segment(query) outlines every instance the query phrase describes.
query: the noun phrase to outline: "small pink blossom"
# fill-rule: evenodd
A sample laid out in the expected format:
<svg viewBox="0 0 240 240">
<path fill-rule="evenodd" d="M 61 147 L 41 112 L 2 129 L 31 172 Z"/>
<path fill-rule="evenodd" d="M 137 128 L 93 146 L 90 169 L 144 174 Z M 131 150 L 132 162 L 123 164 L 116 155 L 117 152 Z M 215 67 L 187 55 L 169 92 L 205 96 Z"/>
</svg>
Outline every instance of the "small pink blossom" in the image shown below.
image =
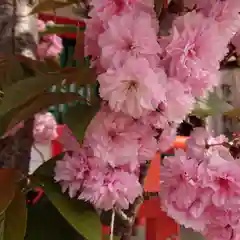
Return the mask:
<svg viewBox="0 0 240 240">
<path fill-rule="evenodd" d="M 94 59 L 99 58 L 100 54 L 101 54 L 101 50 L 98 45 L 98 39 L 100 34 L 104 31 L 104 27 L 102 22 L 100 18 L 98 17 L 95 9 L 93 9 L 89 13 L 91 18 L 85 20 L 86 28 L 85 32 L 84 30 L 85 38 L 84 36 L 85 48 L 85 56 L 90 56 Z"/>
<path fill-rule="evenodd" d="M 131 56 L 149 58 L 155 58 L 157 53 L 160 53 L 161 51 L 160 47 L 157 41 L 157 34 L 155 30 L 152 26 L 152 18 L 149 14 L 142 12 L 133 13 L 131 12 L 120 16 L 115 16 L 108 22 L 109 28 L 103 33 L 99 37 L 98 42 L 101 49 L 101 63 L 103 67 L 107 69 L 112 66 L 112 63 L 122 63 Z"/>
<path fill-rule="evenodd" d="M 185 4 L 185 6 L 191 9 L 195 6 L 197 10 L 204 14 L 205 16 L 213 19 L 217 22 L 222 34 L 221 37 L 228 37 L 228 38 L 232 36 L 232 34 L 236 33 L 237 29 L 239 29 L 240 25 L 239 10 L 240 12 L 240 5 L 238 0 L 229 0 L 225 1 L 217 0 L 184 0 Z"/>
<path fill-rule="evenodd" d="M 163 129 L 158 141 L 158 147 L 161 152 L 164 152 L 170 149 L 173 145 L 174 141 L 176 138 L 176 125 L 172 124 L 166 124 L 164 128 Z"/>
<path fill-rule="evenodd" d="M 157 135 L 156 131 L 149 126 L 150 125 L 139 123 L 141 122 L 136 122 L 133 127 L 135 130 L 136 138 L 138 139 L 139 145 L 138 157 L 139 163 L 143 164 L 147 161 L 145 160 L 152 160 L 154 157 L 158 149 Z"/>
<path fill-rule="evenodd" d="M 202 215 L 209 201 L 209 193 L 201 191 L 198 185 L 197 179 L 198 161 L 192 158 L 188 158 L 185 153 L 181 150 L 176 150 L 175 156 L 164 159 L 163 163 L 163 167 L 161 169 L 161 193 L 162 204 L 164 209 L 170 217 L 173 217 L 178 223 L 182 224 L 186 227 L 190 227 L 198 231 L 204 229 L 206 222 L 206 218 Z"/>
<path fill-rule="evenodd" d="M 201 160 L 205 158 L 207 153 L 213 152 L 214 151 L 221 155 L 225 160 L 230 159 L 232 158 L 227 148 L 223 147 L 223 143 L 228 142 L 228 140 L 225 136 L 221 135 L 215 138 L 210 135 L 205 128 L 200 127 L 196 128 L 195 128 L 193 132 L 192 131 L 191 136 L 187 141 L 187 155 L 198 159 Z M 206 148 L 208 148 L 208 151 L 206 151 Z"/>
<path fill-rule="evenodd" d="M 34 124 L 33 134 L 35 141 L 41 143 L 45 143 L 55 139 L 58 136 L 57 131 L 57 123 L 54 117 L 51 113 L 47 112 L 45 113 L 39 113 L 35 115 L 35 119 Z"/>
<path fill-rule="evenodd" d="M 192 131 L 191 136 L 187 141 L 187 152 L 188 156 L 202 160 L 204 158 L 206 146 L 207 146 L 207 142 L 210 137 L 210 135 L 205 128 L 202 128 L 198 127 L 200 128 L 195 128 L 193 132 Z"/>
<path fill-rule="evenodd" d="M 118 112 L 122 111 L 122 112 L 135 118 L 139 118 L 145 114 L 149 111 L 154 111 L 158 106 L 160 102 L 165 100 L 165 85 L 167 80 L 165 73 L 163 69 L 154 70 L 149 66 L 149 62 L 145 58 L 140 58 L 130 57 L 125 62 L 122 67 L 115 69 L 108 69 L 106 73 L 99 75 L 98 80 L 100 84 L 100 94 L 103 99 L 108 101 L 110 108 L 114 111 Z"/>
<path fill-rule="evenodd" d="M 102 20 L 106 21 L 110 20 L 112 16 L 117 15 L 124 15 L 127 13 L 135 11 L 139 12 L 146 12 L 152 14 L 153 14 L 154 10 L 153 12 L 154 2 L 151 0 L 105 0 L 101 1 L 95 0 L 91 0 L 91 4 L 97 12 L 99 16 Z"/>
<path fill-rule="evenodd" d="M 39 19 L 37 21 L 37 25 L 38 31 L 40 31 L 41 32 L 45 30 L 46 26 L 46 24 L 44 23 L 45 22 Z"/>
<path fill-rule="evenodd" d="M 207 239 L 214 240 L 237 240 L 240 238 L 235 238 L 234 235 L 234 230 L 230 225 L 222 226 L 209 224 L 205 230 L 203 235 L 207 237 Z"/>
<path fill-rule="evenodd" d="M 219 63 L 223 58 L 227 51 L 227 45 L 230 39 L 223 37 L 219 38 L 220 33 L 219 31 L 218 24 L 212 19 L 204 17 L 201 13 L 197 13 L 193 11 L 177 18 L 174 22 L 171 35 L 160 41 L 160 46 L 162 41 L 165 46 L 165 58 L 163 59 L 168 69 L 168 75 L 177 79 L 187 86 L 191 88 L 192 94 L 195 96 L 201 96 L 205 90 L 210 90 L 219 83 L 219 79 L 217 73 L 219 67 Z M 167 38 L 169 42 L 166 46 L 166 38 Z"/>
<path fill-rule="evenodd" d="M 175 79 L 169 79 L 169 80 L 166 87 L 166 100 L 163 105 L 163 115 L 169 120 L 167 121 L 178 123 L 182 122 L 182 121 L 189 112 L 193 109 L 195 100 L 191 93 L 190 93 L 188 88 L 186 87 L 181 83 Z"/>
<path fill-rule="evenodd" d="M 213 151 L 209 157 L 207 167 L 201 173 L 200 178 L 203 180 L 202 185 L 209 188 L 213 190 L 214 192 L 212 196 L 212 202 L 216 207 L 220 207 L 226 205 L 230 206 L 235 204 L 239 202 L 240 196 L 240 168 L 238 164 L 232 158 L 232 161 L 227 161 L 220 156 L 217 151 Z"/>
<path fill-rule="evenodd" d="M 62 39 L 55 34 L 49 34 L 51 35 L 46 35 L 42 36 L 38 44 L 37 49 L 37 54 L 39 58 L 43 59 L 47 57 L 55 57 L 60 54 L 63 48 L 62 41 Z M 46 26 L 51 25 L 55 25 L 53 24 L 55 23 L 50 21 L 45 24 L 45 22 L 41 20 L 38 20 L 37 25 L 38 23 L 38 31 L 43 32 L 46 28 Z"/>
<path fill-rule="evenodd" d="M 68 190 L 69 196 L 72 198 L 76 196 L 79 194 L 83 186 L 85 179 L 88 175 L 90 169 L 89 168 L 87 161 L 87 157 L 84 151 L 79 148 L 78 153 L 75 153 L 71 156 L 67 154 L 65 154 L 64 158 L 56 163 L 55 172 L 55 178 L 54 176 L 55 181 L 59 182 L 62 188 L 62 191 L 65 192 Z"/>
<path fill-rule="evenodd" d="M 216 0 L 212 0 L 212 7 L 211 7 L 207 9 L 205 7 L 205 12 L 208 12 L 208 16 L 213 18 L 218 22 L 219 28 L 222 34 L 221 36 L 224 38 L 228 38 L 230 40 L 235 34 L 239 29 L 240 25 L 240 18 L 239 13 L 240 9 L 240 5 L 239 1 L 235 0 L 221 1 Z"/>
<path fill-rule="evenodd" d="M 84 183 L 84 187 L 82 192 L 78 198 L 86 200 L 92 202 L 96 207 L 101 209 L 108 210 L 112 209 L 113 207 L 117 207 L 121 209 L 128 209 L 129 204 L 133 203 L 136 198 L 142 194 L 142 188 L 139 182 L 137 177 L 133 174 L 128 173 L 120 170 L 113 170 L 115 171 L 110 171 L 104 174 L 101 172 L 96 171 L 92 171 L 90 175 L 88 180 Z"/>
<path fill-rule="evenodd" d="M 206 226 L 205 230 L 203 232 L 204 236 L 208 239 L 219 240 L 217 239 L 223 240 L 227 239 L 228 240 L 238 240 L 240 236 L 239 233 L 239 209 L 232 210 L 228 209 L 221 208 L 211 207 L 208 212 L 209 212 L 209 222 Z"/>
<path fill-rule="evenodd" d="M 102 111 L 100 110 L 95 117 L 91 122 L 86 132 L 85 139 L 85 144 L 89 145 L 93 149 L 94 155 L 103 161 L 107 164 L 109 164 L 113 167 L 129 164 L 135 169 L 138 164 L 138 155 L 140 144 L 139 146 L 138 135 L 135 134 L 136 128 L 132 127 L 134 123 L 133 119 L 121 113 L 112 112 L 104 107 Z"/>
<path fill-rule="evenodd" d="M 159 110 L 150 112 L 146 115 L 145 115 L 141 118 L 140 119 L 141 123 L 142 121 L 144 125 L 149 125 L 157 129 L 162 129 L 168 124 L 168 120 L 167 118 L 162 111 L 161 107 L 157 107 L 159 108 Z"/>
<path fill-rule="evenodd" d="M 55 57 L 59 55 L 61 52 L 63 48 L 62 41 L 62 39 L 56 35 L 46 35 L 48 36 L 44 36 L 43 39 L 38 45 L 37 51 L 37 55 L 41 58 L 51 57 Z"/>
</svg>

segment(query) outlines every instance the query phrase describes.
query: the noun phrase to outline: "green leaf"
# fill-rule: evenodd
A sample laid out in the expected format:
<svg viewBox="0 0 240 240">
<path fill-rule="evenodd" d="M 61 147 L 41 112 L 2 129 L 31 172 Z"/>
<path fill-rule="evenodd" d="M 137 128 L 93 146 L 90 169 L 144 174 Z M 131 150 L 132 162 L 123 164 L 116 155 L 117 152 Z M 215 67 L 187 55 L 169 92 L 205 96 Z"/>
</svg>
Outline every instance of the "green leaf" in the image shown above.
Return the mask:
<svg viewBox="0 0 240 240">
<path fill-rule="evenodd" d="M 31 77 L 24 80 L 22 80 L 14 84 L 5 90 L 4 96 L 2 100 L 2 102 L 0 106 L 0 116 L 4 115 L 8 112 L 27 103 L 28 101 L 47 90 L 49 90 L 52 85 L 56 85 L 60 83 L 64 80 L 64 76 L 60 74 L 50 74 L 48 75 L 42 75 L 34 77 Z"/>
<path fill-rule="evenodd" d="M 44 191 L 47 197 L 58 210 L 62 215 L 75 229 L 77 231 L 87 239 L 90 240 L 99 240 L 101 237 L 101 223 L 99 217 L 91 205 L 83 201 L 78 200 L 74 199 L 70 199 L 69 197 L 62 193 L 59 184 L 53 182 L 50 177 L 42 176 L 38 176 L 40 181 L 43 185 Z"/>
<path fill-rule="evenodd" d="M 110 236 L 108 235 L 104 235 L 102 240 L 110 240 Z M 113 240 L 119 240 L 120 238 L 115 236 L 114 235 Z"/>
<path fill-rule="evenodd" d="M 31 72 L 31 76 L 53 73 L 60 73 L 61 68 L 59 64 L 59 60 L 56 58 L 52 58 L 50 57 L 45 59 L 41 61 L 29 58 L 30 57 L 21 56 L 17 56 L 17 57 L 23 68 Z"/>
<path fill-rule="evenodd" d="M 60 71 L 62 69 L 60 65 L 60 61 L 58 57 L 47 57 L 44 59 L 45 65 L 48 69 L 49 67 L 49 70 Z"/>
<path fill-rule="evenodd" d="M 84 31 L 80 31 L 80 29 L 77 29 L 76 40 L 76 42 L 74 50 L 74 59 L 80 62 L 84 59 L 84 45 L 85 47 L 84 40 L 85 36 Z"/>
<path fill-rule="evenodd" d="M 78 141 L 82 142 L 83 138 L 84 138 L 85 132 L 88 126 L 92 119 L 95 115 L 99 109 L 99 104 L 91 105 L 92 106 L 88 105 L 78 104 L 72 107 L 69 107 L 68 112 L 67 110 L 66 116 L 64 120 L 65 122 L 72 131 L 73 135 L 78 139 Z"/>
<path fill-rule="evenodd" d="M 231 105 L 224 100 L 224 99 L 219 97 L 219 96 L 216 92 L 212 92 L 211 94 L 210 92 L 206 99 L 201 99 L 196 103 L 195 108 L 192 113 L 192 115 L 193 115 L 204 118 L 210 116 L 221 115 L 233 109 L 232 105 Z"/>
<path fill-rule="evenodd" d="M 43 110 L 44 110 L 53 105 L 69 103 L 70 102 L 80 101 L 84 103 L 85 102 L 86 104 L 86 100 L 77 93 L 72 93 L 68 92 L 64 93 L 60 92 L 51 92 L 47 93 L 43 93 L 42 95 L 35 97 L 37 98 L 32 99 L 19 110 L 13 117 L 8 127 L 11 129 L 13 126 L 21 121 L 26 120 L 33 116 L 35 114 Z"/>
<path fill-rule="evenodd" d="M 20 189 L 17 188 L 13 199 L 11 203 L 6 210 L 4 214 L 4 225 L 3 236 L 3 240 L 23 240 L 25 236 L 26 230 L 27 214 L 26 201 L 24 193 L 22 193 Z"/>
<path fill-rule="evenodd" d="M 75 0 L 60 1 L 52 0 L 44 0 L 46 1 L 41 1 L 34 7 L 30 13 L 31 14 L 36 14 L 41 13 L 47 11 L 53 11 L 59 8 L 62 8 L 73 4 L 77 4 L 79 2 Z"/>
<path fill-rule="evenodd" d="M 0 84 L 2 88 L 3 89 L 24 78 L 24 71 L 19 61 L 16 56 L 10 55 L 4 55 L 0 57 Z"/>
<path fill-rule="evenodd" d="M 95 69 L 89 68 L 88 66 L 84 65 L 82 66 L 81 66 L 73 68 L 66 68 L 61 71 L 64 74 L 68 74 L 68 76 L 65 80 L 65 84 L 69 84 L 76 83 L 78 87 L 79 86 L 82 86 L 88 84 L 90 84 L 96 82 L 97 77 L 96 74 Z"/>
<path fill-rule="evenodd" d="M 17 112 L 16 109 L 14 109 L 12 110 L 6 114 L 4 116 L 0 117 L 0 136 L 2 136 L 9 130 L 9 126 L 8 128 L 10 122 L 11 122 Z"/>
<path fill-rule="evenodd" d="M 19 58 L 22 64 L 23 64 L 28 68 L 32 70 L 37 75 L 43 75 L 43 74 L 52 76 L 55 75 L 60 75 L 65 78 L 65 83 L 67 84 L 76 83 L 79 85 L 92 84 L 90 83 L 96 82 L 97 76 L 96 77 L 96 72 L 94 68 L 89 68 L 89 66 L 85 63 L 81 64 L 81 66 L 75 67 L 69 67 L 61 68 L 55 63 L 54 59 L 45 59 L 45 61 L 38 61 L 30 59 L 25 57 L 19 56 Z"/>
<path fill-rule="evenodd" d="M 2 214 L 7 208 L 10 204 L 14 197 L 15 191 L 16 182 L 17 174 L 15 170 L 11 169 L 0 169 L 0 209 L 0 214 Z"/>
<path fill-rule="evenodd" d="M 73 25 L 67 24 L 55 24 L 53 25 L 47 25 L 45 30 L 40 32 L 39 31 L 40 36 L 42 36 L 52 34 L 57 34 L 57 35 L 61 34 L 72 33 L 76 33 L 77 31 L 77 27 Z"/>
</svg>

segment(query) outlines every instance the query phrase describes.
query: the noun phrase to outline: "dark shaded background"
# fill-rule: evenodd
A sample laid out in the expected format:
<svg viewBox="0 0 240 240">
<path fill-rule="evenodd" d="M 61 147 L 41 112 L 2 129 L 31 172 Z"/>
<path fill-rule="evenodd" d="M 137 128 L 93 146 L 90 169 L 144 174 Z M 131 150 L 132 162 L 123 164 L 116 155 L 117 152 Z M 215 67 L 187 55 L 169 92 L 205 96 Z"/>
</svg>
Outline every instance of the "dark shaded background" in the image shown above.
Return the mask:
<svg viewBox="0 0 240 240">
<path fill-rule="evenodd" d="M 58 211 L 44 195 L 35 205 L 28 205 L 28 211 L 27 234 L 24 240 L 84 240 L 84 238 L 77 233 L 68 223 L 61 215 Z M 29 195 L 30 200 L 33 196 L 33 193 L 30 193 Z"/>
</svg>

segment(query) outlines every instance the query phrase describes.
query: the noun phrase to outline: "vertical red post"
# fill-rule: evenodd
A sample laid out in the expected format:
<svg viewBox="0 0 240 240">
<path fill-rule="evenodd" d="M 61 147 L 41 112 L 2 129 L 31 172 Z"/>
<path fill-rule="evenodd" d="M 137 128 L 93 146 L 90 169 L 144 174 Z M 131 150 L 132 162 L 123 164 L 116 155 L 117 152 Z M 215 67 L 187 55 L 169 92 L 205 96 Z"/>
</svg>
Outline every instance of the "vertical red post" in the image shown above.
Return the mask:
<svg viewBox="0 0 240 240">
<path fill-rule="evenodd" d="M 160 201 L 159 197 L 155 197 L 149 200 L 145 200 L 140 209 L 139 213 L 139 217 L 142 218 L 144 217 L 146 220 L 146 240 L 164 240 L 172 236 L 179 236 L 179 225 L 172 219 L 166 215 L 166 213 L 161 210 Z M 160 154 L 157 154 L 154 160 L 152 160 L 146 179 L 144 186 L 145 192 L 159 192 L 160 188 Z M 185 149 L 185 144 L 187 137 L 177 137 L 175 142 L 173 148 L 180 148 Z M 174 152 L 170 150 L 169 152 Z"/>
<path fill-rule="evenodd" d="M 58 141 L 57 139 L 56 139 L 52 141 L 52 157 L 53 157 L 59 154 L 63 151 L 63 147 L 62 146 Z M 57 132 L 59 136 L 61 136 L 63 129 L 66 126 L 62 125 L 59 125 L 57 129 Z"/>
<path fill-rule="evenodd" d="M 164 240 L 173 235 L 178 235 L 179 227 L 177 223 L 172 219 L 167 216 L 166 213 L 161 210 L 160 201 L 159 197 L 154 197 L 149 200 L 145 200 L 139 212 L 139 217 L 145 217 L 146 221 L 145 231 L 146 233 L 146 240 Z M 144 186 L 144 191 L 150 193 L 154 193 L 159 192 L 160 188 L 160 153 L 158 153 L 152 161 L 150 166 L 148 172 Z"/>
</svg>

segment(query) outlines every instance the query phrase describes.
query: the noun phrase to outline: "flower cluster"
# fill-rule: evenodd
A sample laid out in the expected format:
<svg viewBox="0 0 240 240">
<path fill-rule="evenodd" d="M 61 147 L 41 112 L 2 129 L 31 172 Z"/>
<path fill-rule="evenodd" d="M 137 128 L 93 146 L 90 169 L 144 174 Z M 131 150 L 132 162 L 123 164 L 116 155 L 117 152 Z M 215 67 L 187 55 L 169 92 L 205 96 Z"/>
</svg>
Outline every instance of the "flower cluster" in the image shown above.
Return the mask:
<svg viewBox="0 0 240 240">
<path fill-rule="evenodd" d="M 142 188 L 139 182 L 138 170 L 140 162 L 145 162 L 146 159 L 150 159 L 155 155 L 157 147 L 157 142 L 155 138 L 155 132 L 150 128 L 135 121 L 131 117 L 121 114 L 112 112 L 108 107 L 103 106 L 89 126 L 86 133 L 84 142 L 81 147 L 67 129 L 64 130 L 59 140 L 62 143 L 66 150 L 73 151 L 73 156 L 67 155 L 61 161 L 57 162 L 55 173 L 55 180 L 61 183 L 63 191 L 68 190 L 70 196 L 90 201 L 97 207 L 103 209 L 108 210 L 114 207 L 127 208 L 142 192 Z"/>
<path fill-rule="evenodd" d="M 95 116 L 87 130 L 83 146 L 76 147 L 72 156 L 68 155 L 57 164 L 55 179 L 61 183 L 64 192 L 68 189 L 70 196 L 90 201 L 100 208 L 109 209 L 115 206 L 126 208 L 142 192 L 138 179 L 139 166 L 152 158 L 157 150 L 164 151 L 170 147 L 174 139 L 177 126 L 192 109 L 196 98 L 204 95 L 206 91 L 211 90 L 219 83 L 218 71 L 220 63 L 227 51 L 227 45 L 238 30 L 238 20 L 236 13 L 240 11 L 240 2 L 235 0 L 224 1 L 216 0 L 210 0 L 206 10 L 198 11 L 194 10 L 186 14 L 178 16 L 173 23 L 169 36 L 159 37 L 159 24 L 155 14 L 153 1 L 137 0 L 91 0 L 92 7 L 89 13 L 90 19 L 86 19 L 85 46 L 85 54 L 91 57 L 92 65 L 96 67 L 100 86 L 100 95 L 105 104 Z M 68 145 L 70 135 L 63 142 Z M 135 179 L 127 183 L 126 179 Z M 81 154 L 76 150 L 81 148 Z M 79 164 L 86 167 L 79 168 Z"/>
<path fill-rule="evenodd" d="M 240 235 L 240 213 L 239 209 L 240 205 L 240 165 L 238 159 L 234 159 L 229 150 L 228 145 L 228 140 L 223 135 L 216 138 L 211 137 L 203 128 L 197 128 L 192 134 L 187 142 L 187 148 L 186 152 L 176 149 L 175 156 L 164 159 L 161 171 L 161 197 L 164 210 L 179 223 L 191 228 L 204 234 L 208 239 L 215 240 L 230 240 L 239 239 Z"/>
<path fill-rule="evenodd" d="M 53 115 L 49 112 L 43 112 L 35 114 L 35 119 L 34 123 L 33 134 L 35 141 L 35 142 L 40 143 L 46 143 L 53 140 L 57 138 L 58 135 L 57 130 L 57 124 L 56 120 Z"/>
<path fill-rule="evenodd" d="M 210 1 L 202 0 L 184 0 L 185 5 L 188 9 L 192 9 L 194 8 L 198 11 L 205 15 L 206 17 L 214 19 L 218 24 L 221 32 L 222 32 L 222 38 L 226 38 L 228 39 L 232 37 L 232 34 L 237 32 L 237 34 L 232 38 L 231 43 L 236 47 L 236 51 L 239 56 L 240 52 L 240 41 L 239 37 L 240 33 L 240 24 L 239 5 L 239 1 L 235 0 L 226 0 L 222 1 L 218 0 L 208 0 Z"/>
<path fill-rule="evenodd" d="M 35 116 L 33 130 L 33 136 L 36 143 L 40 143 L 43 144 L 48 143 L 58 137 L 57 130 L 57 123 L 53 115 L 49 112 L 42 112 L 35 114 Z M 20 129 L 24 127 L 24 122 L 21 122 L 17 124 L 11 129 L 6 132 L 4 137 L 9 136 L 14 136 L 17 132 Z"/>
<path fill-rule="evenodd" d="M 37 47 L 37 56 L 41 59 L 43 59 L 49 57 L 54 57 L 58 56 L 61 52 L 63 48 L 62 41 L 62 39 L 55 34 L 48 34 L 50 35 L 45 35 L 41 37 Z M 47 25 L 52 25 L 55 23 L 50 22 L 50 21 L 45 24 L 42 20 L 38 20 L 38 28 L 39 32 L 43 32 L 46 28 Z"/>
</svg>

